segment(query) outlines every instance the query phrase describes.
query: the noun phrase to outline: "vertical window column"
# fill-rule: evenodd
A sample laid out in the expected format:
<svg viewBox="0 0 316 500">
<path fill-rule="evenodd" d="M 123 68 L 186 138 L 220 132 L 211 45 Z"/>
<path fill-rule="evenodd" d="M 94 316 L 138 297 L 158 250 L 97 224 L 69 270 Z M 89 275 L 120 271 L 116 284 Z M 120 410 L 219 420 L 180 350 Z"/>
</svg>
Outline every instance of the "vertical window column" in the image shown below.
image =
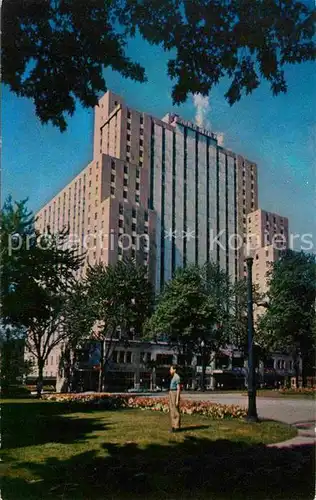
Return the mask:
<svg viewBox="0 0 316 500">
<path fill-rule="evenodd" d="M 185 266 L 187 262 L 187 241 L 186 237 L 187 231 L 187 128 L 184 128 L 184 197 L 183 220 L 183 266 Z"/>
<path fill-rule="evenodd" d="M 199 177 L 198 173 L 199 169 L 198 146 L 199 140 L 199 136 L 198 132 L 196 132 L 195 139 L 195 264 L 198 265 L 199 263 L 198 259 L 199 243 L 199 191 L 198 187 Z"/>
<path fill-rule="evenodd" d="M 211 225 L 210 218 L 210 185 L 209 187 L 210 179 L 210 171 L 209 150 L 209 144 L 210 142 L 208 137 L 207 136 L 206 157 L 206 214 L 207 222 L 206 231 L 207 233 L 206 242 L 207 240 L 206 259 L 208 263 L 210 260 L 210 223 Z"/>
<path fill-rule="evenodd" d="M 164 283 L 165 256 L 165 188 L 166 190 L 165 183 L 165 171 L 166 167 L 165 162 L 165 149 L 166 135 L 166 131 L 164 127 L 162 127 L 162 151 L 161 174 L 161 232 L 160 236 L 161 242 L 161 256 L 160 279 L 160 287 L 162 291 Z"/>
<path fill-rule="evenodd" d="M 176 187 L 176 135 L 174 131 L 173 134 L 172 157 L 172 229 L 171 227 L 172 235 L 172 266 L 171 268 L 173 276 L 176 266 L 176 246 L 175 237 L 176 239 L 175 230 L 175 209 Z"/>
<path fill-rule="evenodd" d="M 217 234 L 219 234 L 220 228 L 220 220 L 219 211 L 220 207 L 219 186 L 219 150 L 217 145 L 216 152 L 216 226 Z M 219 265 L 220 261 L 220 249 L 218 244 L 217 246 L 216 255 L 217 262 Z"/>
</svg>

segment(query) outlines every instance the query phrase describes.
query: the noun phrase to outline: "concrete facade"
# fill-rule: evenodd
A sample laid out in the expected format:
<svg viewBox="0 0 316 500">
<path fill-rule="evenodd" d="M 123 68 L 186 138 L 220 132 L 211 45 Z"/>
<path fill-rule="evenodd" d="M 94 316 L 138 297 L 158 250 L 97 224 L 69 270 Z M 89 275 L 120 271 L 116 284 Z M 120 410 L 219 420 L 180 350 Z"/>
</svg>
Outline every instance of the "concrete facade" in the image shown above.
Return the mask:
<svg viewBox="0 0 316 500">
<path fill-rule="evenodd" d="M 168 115 L 161 120 L 142 112 L 129 108 L 121 97 L 109 91 L 100 99 L 95 111 L 93 147 L 93 161 L 37 213 L 37 226 L 40 232 L 45 232 L 49 226 L 53 234 L 65 228 L 69 228 L 69 244 L 76 245 L 78 253 L 87 250 L 85 264 L 77 273 L 78 278 L 84 276 L 88 264 L 114 264 L 125 256 L 135 258 L 138 263 L 148 266 L 149 275 L 158 292 L 172 276 L 176 268 L 191 263 L 203 264 L 206 260 L 213 260 L 229 273 L 233 280 L 244 275 L 244 263 L 247 228 L 247 215 L 258 208 L 257 165 L 245 158 L 219 145 L 215 134 L 186 121 L 175 115 Z M 55 350 L 48 361 L 46 373 L 56 377 L 60 353 Z M 218 234 L 220 244 L 211 244 Z"/>
<path fill-rule="evenodd" d="M 272 264 L 278 259 L 281 251 L 289 247 L 289 224 L 287 218 L 277 214 L 259 209 L 247 215 L 247 241 L 249 245 L 250 253 L 254 256 L 253 273 L 253 282 L 258 285 L 261 292 L 266 293 L 268 289 L 268 278 L 267 274 L 270 269 Z"/>
</svg>

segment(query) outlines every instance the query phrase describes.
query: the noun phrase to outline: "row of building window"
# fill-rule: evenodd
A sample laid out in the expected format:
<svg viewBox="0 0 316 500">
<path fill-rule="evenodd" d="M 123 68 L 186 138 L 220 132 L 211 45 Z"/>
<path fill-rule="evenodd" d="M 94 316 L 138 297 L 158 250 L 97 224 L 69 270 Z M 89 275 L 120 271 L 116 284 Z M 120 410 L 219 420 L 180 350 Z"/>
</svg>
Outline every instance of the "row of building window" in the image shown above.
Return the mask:
<svg viewBox="0 0 316 500">
<path fill-rule="evenodd" d="M 71 203 L 71 194 L 74 193 L 74 205 L 77 200 L 77 195 L 80 200 L 81 194 L 81 187 L 84 195 L 86 188 L 86 174 L 82 174 L 84 175 L 78 179 L 79 180 L 74 183 L 73 192 L 71 187 L 68 188 L 68 205 L 72 204 Z M 65 211 L 66 201 L 67 197 L 67 193 L 65 190 L 64 193 L 58 197 L 57 203 L 58 205 L 58 216 L 60 213 L 61 198 L 63 198 L 63 214 Z M 44 212 L 44 222 L 47 218 L 47 210 L 48 210 L 48 215 L 53 212 L 53 220 L 55 216 L 56 206 L 56 201 L 54 201 L 52 205 L 49 205 L 48 209 L 45 209 Z M 89 168 L 89 175 L 93 174 L 92 173 L 92 167 Z M 96 162 L 96 168 L 99 169 L 99 162 Z M 89 187 L 93 186 L 92 185 L 92 181 L 90 179 L 89 183 Z M 98 183 L 98 173 L 96 176 L 96 180 Z M 70 213 L 70 208 L 67 212 Z M 53 210 L 52 209 L 53 206 Z"/>
<path fill-rule="evenodd" d="M 126 160 L 129 164 L 130 160 L 130 156 L 131 148 L 130 144 L 131 140 L 131 113 L 128 109 L 127 114 L 127 133 L 126 140 L 127 138 L 126 153 Z M 139 147 L 139 164 L 142 168 L 143 164 L 143 151 L 144 139 L 143 135 L 144 131 L 143 126 L 143 117 L 144 116 L 140 115 L 140 129 L 139 134 L 140 132 Z"/>
</svg>

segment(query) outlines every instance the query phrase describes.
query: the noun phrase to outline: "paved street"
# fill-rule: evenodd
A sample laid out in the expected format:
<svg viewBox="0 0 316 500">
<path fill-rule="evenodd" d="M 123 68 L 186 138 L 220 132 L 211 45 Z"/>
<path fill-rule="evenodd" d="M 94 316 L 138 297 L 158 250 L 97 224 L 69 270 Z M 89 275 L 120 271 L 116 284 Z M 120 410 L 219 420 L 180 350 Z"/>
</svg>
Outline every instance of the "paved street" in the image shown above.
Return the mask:
<svg viewBox="0 0 316 500">
<path fill-rule="evenodd" d="M 306 444 L 316 444 L 316 429 L 315 425 L 316 421 L 315 404 L 315 400 L 305 399 L 283 399 L 257 398 L 257 408 L 259 417 L 262 418 L 282 421 L 296 426 L 298 430 L 298 435 L 291 440 L 280 443 L 269 445 L 275 447 L 289 447 Z M 188 399 L 201 400 L 206 400 L 224 404 L 235 404 L 247 407 L 248 399 L 246 395 L 236 394 L 218 394 L 216 395 L 208 393 L 203 394 L 199 393 L 187 393 L 184 397 Z"/>
<path fill-rule="evenodd" d="M 286 398 L 282 399 L 262 398 L 257 397 L 257 408 L 259 417 L 268 419 L 279 420 L 290 424 L 294 424 L 300 422 L 316 421 L 315 408 L 315 401 L 311 399 L 290 399 Z M 187 399 L 203 400 L 212 401 L 224 404 L 235 404 L 247 407 L 248 401 L 247 395 L 235 394 L 230 394 L 194 393 L 187 393 L 183 392 L 183 397 Z"/>
</svg>

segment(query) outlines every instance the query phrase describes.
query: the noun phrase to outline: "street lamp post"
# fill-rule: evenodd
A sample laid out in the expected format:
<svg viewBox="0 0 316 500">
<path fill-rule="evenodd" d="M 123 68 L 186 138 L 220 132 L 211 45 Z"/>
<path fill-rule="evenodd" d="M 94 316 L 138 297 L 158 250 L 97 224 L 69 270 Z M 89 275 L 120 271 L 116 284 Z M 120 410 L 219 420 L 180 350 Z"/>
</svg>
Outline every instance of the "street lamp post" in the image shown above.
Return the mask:
<svg viewBox="0 0 316 500">
<path fill-rule="evenodd" d="M 200 346 L 201 344 L 201 350 L 202 366 L 201 383 L 201 391 L 205 391 L 205 383 L 204 379 L 205 375 L 205 362 L 204 349 L 205 345 L 204 340 L 202 340 Z"/>
<path fill-rule="evenodd" d="M 256 377 L 255 366 L 254 353 L 253 330 L 253 305 L 252 282 L 252 274 L 253 258 L 249 256 L 246 258 L 247 270 L 247 307 L 248 329 L 248 408 L 247 417 L 246 417 L 248 421 L 257 421 L 258 419 L 256 404 Z"/>
</svg>

